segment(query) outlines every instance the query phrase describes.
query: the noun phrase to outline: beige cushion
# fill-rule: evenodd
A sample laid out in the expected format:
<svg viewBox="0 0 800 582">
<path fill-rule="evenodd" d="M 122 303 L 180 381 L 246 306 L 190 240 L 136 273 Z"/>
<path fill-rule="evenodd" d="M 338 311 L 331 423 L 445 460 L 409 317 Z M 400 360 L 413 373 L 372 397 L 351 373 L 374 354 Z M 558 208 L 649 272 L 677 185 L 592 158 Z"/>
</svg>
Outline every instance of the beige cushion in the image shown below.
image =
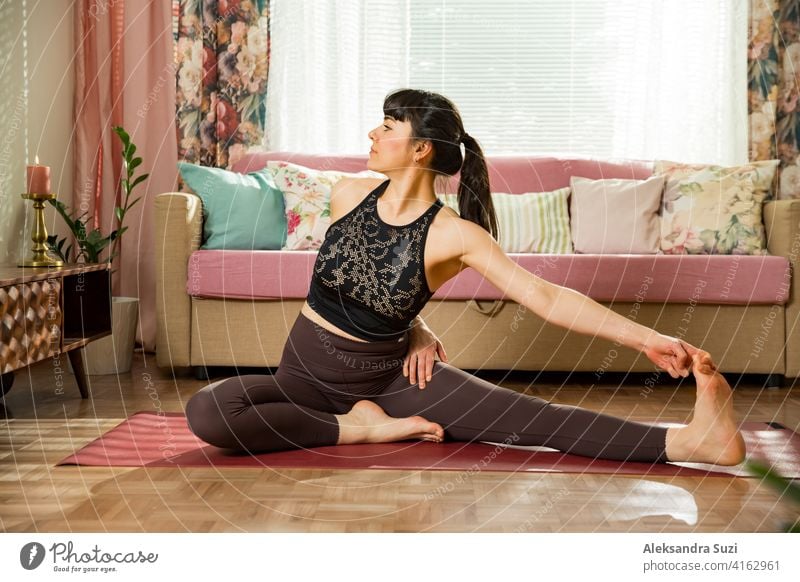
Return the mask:
<svg viewBox="0 0 800 582">
<path fill-rule="evenodd" d="M 660 221 L 659 212 L 665 177 L 653 176 L 645 180 L 625 179 L 594 179 L 572 176 L 570 182 L 572 191 L 571 208 L 571 235 L 576 253 L 623 254 L 655 254 L 659 251 L 660 233 Z"/>
</svg>

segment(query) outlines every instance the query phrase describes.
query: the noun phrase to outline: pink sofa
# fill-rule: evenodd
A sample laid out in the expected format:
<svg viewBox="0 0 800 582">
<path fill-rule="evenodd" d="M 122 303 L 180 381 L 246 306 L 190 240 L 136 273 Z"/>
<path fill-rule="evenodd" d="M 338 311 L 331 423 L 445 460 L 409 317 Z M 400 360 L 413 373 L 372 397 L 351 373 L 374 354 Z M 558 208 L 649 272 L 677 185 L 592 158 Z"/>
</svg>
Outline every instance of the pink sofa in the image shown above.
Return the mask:
<svg viewBox="0 0 800 582">
<path fill-rule="evenodd" d="M 800 355 L 793 337 L 797 312 L 790 273 L 798 250 L 791 245 L 800 227 L 800 201 L 772 201 L 764 208 L 770 256 L 713 255 L 709 256 L 639 255 L 562 255 L 511 253 L 511 258 L 530 271 L 554 283 L 576 289 L 639 322 L 709 349 L 724 371 L 768 374 L 773 385 L 784 376 L 800 376 Z M 198 196 L 186 193 L 166 193 L 156 198 L 158 260 L 158 365 L 163 366 L 277 366 L 289 330 L 307 294 L 316 251 L 233 251 L 199 250 L 202 215 Z M 607 371 L 653 371 L 648 359 L 605 340 L 575 334 L 550 325 L 511 300 L 470 268 L 439 288 L 421 314 L 443 341 L 452 364 L 465 369 L 500 369 L 592 371 L 598 376 Z M 651 162 L 636 160 L 607 160 L 537 156 L 501 156 L 488 158 L 492 191 L 515 193 L 555 190 L 569 185 L 569 177 L 644 179 L 652 174 Z M 313 168 L 358 171 L 366 169 L 366 155 L 331 157 L 279 152 L 251 154 L 235 164 L 233 171 L 246 172 L 261 168 L 270 160 L 284 159 Z M 448 182 L 444 192 L 457 191 L 458 174 Z"/>
</svg>

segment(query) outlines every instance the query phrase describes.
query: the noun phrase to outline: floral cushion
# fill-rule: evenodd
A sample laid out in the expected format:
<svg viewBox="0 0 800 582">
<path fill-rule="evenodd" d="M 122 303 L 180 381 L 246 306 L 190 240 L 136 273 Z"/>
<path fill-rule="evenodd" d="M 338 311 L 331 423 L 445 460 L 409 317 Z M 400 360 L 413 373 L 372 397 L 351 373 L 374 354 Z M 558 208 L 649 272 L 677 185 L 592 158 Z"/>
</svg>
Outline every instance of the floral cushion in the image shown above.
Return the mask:
<svg viewBox="0 0 800 582">
<path fill-rule="evenodd" d="M 763 203 L 773 197 L 773 183 L 778 160 L 757 161 L 739 166 L 725 167 L 717 165 L 687 164 L 661 160 L 655 160 L 653 174 L 665 174 L 666 181 L 662 206 L 661 251 L 666 254 L 738 254 L 761 255 L 767 254 L 765 232 L 762 217 Z"/>
<path fill-rule="evenodd" d="M 333 185 L 343 177 L 366 178 L 387 178 L 382 174 L 368 170 L 356 173 L 331 170 L 316 170 L 286 161 L 269 161 L 266 168 L 273 174 L 276 185 L 283 192 L 287 224 L 287 238 L 282 250 L 314 250 L 319 249 L 330 224 L 330 198 Z"/>
<path fill-rule="evenodd" d="M 568 201 L 571 189 L 567 187 L 550 192 L 524 193 L 519 194 L 495 193 L 491 194 L 499 228 L 498 243 L 504 252 L 529 253 L 571 254 L 573 250 L 570 229 Z M 443 202 L 458 213 L 457 194 L 436 194 Z"/>
</svg>

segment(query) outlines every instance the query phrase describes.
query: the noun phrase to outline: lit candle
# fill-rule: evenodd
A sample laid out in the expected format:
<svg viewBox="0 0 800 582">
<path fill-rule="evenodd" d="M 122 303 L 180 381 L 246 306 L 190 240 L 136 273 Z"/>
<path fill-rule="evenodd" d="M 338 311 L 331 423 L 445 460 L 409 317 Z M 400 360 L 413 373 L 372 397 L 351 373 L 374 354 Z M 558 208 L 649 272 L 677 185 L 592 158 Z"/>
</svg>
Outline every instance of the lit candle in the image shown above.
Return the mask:
<svg viewBox="0 0 800 582">
<path fill-rule="evenodd" d="M 35 164 L 27 166 L 27 193 L 49 194 L 51 186 L 50 177 L 50 166 L 39 165 L 38 154 L 35 158 Z"/>
</svg>

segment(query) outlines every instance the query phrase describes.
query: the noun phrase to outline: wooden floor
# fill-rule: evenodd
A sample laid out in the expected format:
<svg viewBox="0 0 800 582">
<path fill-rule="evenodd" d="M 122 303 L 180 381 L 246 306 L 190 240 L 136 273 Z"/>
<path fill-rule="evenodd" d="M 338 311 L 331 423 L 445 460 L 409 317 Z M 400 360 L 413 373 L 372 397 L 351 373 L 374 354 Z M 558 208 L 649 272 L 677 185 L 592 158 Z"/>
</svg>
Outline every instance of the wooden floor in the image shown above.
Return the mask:
<svg viewBox="0 0 800 582">
<path fill-rule="evenodd" d="M 187 399 L 204 384 L 186 373 L 177 379 L 156 367 L 154 354 L 135 353 L 132 371 L 124 376 L 90 376 L 92 399 L 81 400 L 73 376 L 67 371 L 58 379 L 51 359 L 19 372 L 14 387 L 6 397 L 5 420 L 0 420 L 0 531 L 9 532 L 186 532 L 597 532 L 741 532 L 778 531 L 796 512 L 789 502 L 753 478 L 718 477 L 708 478 L 554 474 L 516 474 L 487 471 L 471 473 L 441 471 L 212 469 L 57 467 L 53 465 L 137 411 L 182 411 Z M 478 372 L 482 378 L 559 403 L 574 404 L 638 420 L 689 421 L 694 399 L 694 385 L 668 379 L 645 397 L 641 394 L 642 380 L 630 377 L 619 388 L 619 378 L 591 388 L 592 374 L 562 383 L 566 377 L 537 378 L 531 373 Z M 735 405 L 741 420 L 776 421 L 796 431 L 800 426 L 800 389 L 761 390 L 752 377 L 736 385 Z"/>
</svg>

